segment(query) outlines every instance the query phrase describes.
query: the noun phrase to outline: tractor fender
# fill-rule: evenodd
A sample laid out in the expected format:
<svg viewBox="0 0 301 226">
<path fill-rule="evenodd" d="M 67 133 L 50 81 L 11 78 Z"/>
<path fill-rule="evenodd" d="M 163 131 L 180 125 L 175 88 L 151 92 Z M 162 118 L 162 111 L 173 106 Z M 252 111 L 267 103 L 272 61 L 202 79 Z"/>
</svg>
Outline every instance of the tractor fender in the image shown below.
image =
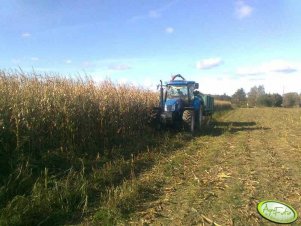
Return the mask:
<svg viewBox="0 0 301 226">
<path fill-rule="evenodd" d="M 201 109 L 202 105 L 202 103 L 200 99 L 198 98 L 194 98 L 193 101 L 192 106 L 193 104 L 193 108 L 197 111 L 199 111 Z"/>
<path fill-rule="evenodd" d="M 184 110 L 195 110 L 195 108 L 193 107 L 184 107 Z"/>
</svg>

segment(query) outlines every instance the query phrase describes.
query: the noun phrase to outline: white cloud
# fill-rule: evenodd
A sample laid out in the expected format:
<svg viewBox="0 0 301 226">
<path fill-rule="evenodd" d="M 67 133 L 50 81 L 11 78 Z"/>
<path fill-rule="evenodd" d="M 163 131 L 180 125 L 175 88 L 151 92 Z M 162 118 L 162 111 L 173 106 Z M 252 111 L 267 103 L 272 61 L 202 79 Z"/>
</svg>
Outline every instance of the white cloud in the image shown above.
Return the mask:
<svg viewBox="0 0 301 226">
<path fill-rule="evenodd" d="M 263 72 L 259 69 L 261 68 L 245 67 L 240 67 L 236 69 L 236 74 L 242 76 L 252 76 L 261 75 Z"/>
<path fill-rule="evenodd" d="M 28 38 L 32 35 L 28 32 L 25 32 L 21 34 L 21 37 L 24 38 Z"/>
<path fill-rule="evenodd" d="M 234 94 L 236 90 L 243 87 L 243 88 L 250 82 L 244 77 L 236 78 L 226 74 L 221 75 L 217 75 L 207 74 L 202 73 L 202 75 L 193 76 L 189 78 L 189 80 L 193 80 L 199 83 L 199 91 L 206 94 L 219 94 L 221 95 L 225 93 L 228 95 L 230 95 Z"/>
<path fill-rule="evenodd" d="M 298 71 L 300 69 L 299 66 L 299 65 L 286 61 L 282 60 L 274 60 L 269 62 L 268 62 L 264 64 L 261 66 L 263 71 L 268 72 L 273 72 L 286 73 L 290 73 Z"/>
<path fill-rule="evenodd" d="M 257 66 L 241 67 L 236 70 L 236 75 L 247 76 L 262 75 L 267 74 L 273 72 L 282 73 L 286 74 L 296 72 L 301 70 L 301 64 L 299 63 L 294 63 L 283 60 L 274 60 L 266 62 L 265 62 Z"/>
<path fill-rule="evenodd" d="M 68 59 L 66 60 L 65 61 L 66 64 L 71 64 L 72 62 L 72 60 Z"/>
<path fill-rule="evenodd" d="M 200 92 L 210 94 L 222 94 L 233 95 L 239 88 L 243 88 L 246 93 L 250 91 L 251 87 L 260 85 L 264 85 L 266 93 L 277 93 L 282 94 L 284 89 L 284 92 L 301 92 L 301 88 L 299 84 L 300 76 L 298 73 L 293 73 L 288 76 L 286 76 L 284 80 L 283 74 L 275 72 L 270 72 L 269 74 L 262 76 L 233 76 L 229 74 L 211 74 L 213 73 L 206 74 L 206 70 L 201 73 L 187 77 L 188 81 L 189 80 L 195 81 L 199 83 L 199 88 Z M 113 75 L 108 72 L 96 73 L 92 74 L 94 80 L 101 81 L 106 78 L 112 79 L 112 81 L 117 82 L 121 84 L 131 84 L 137 86 L 146 88 L 158 92 L 157 87 L 159 83 L 155 76 L 148 75 L 144 76 L 138 82 L 137 77 L 122 76 L 122 77 Z M 168 77 L 162 78 L 167 81 Z"/>
<path fill-rule="evenodd" d="M 111 70 L 118 71 L 122 71 L 131 69 L 131 67 L 129 65 L 125 64 L 113 64 L 115 65 L 110 65 L 108 68 Z"/>
<path fill-rule="evenodd" d="M 189 80 L 194 80 L 199 82 L 199 88 L 200 92 L 210 94 L 221 94 L 225 93 L 228 95 L 233 95 L 239 88 L 243 88 L 246 93 L 250 91 L 251 87 L 260 85 L 264 85 L 266 93 L 278 93 L 280 94 L 290 92 L 301 92 L 300 82 L 300 76 L 297 72 L 289 75 L 284 78 L 283 75 L 275 72 L 272 72 L 264 76 L 259 77 L 255 76 L 249 77 L 239 76 L 231 76 L 226 74 L 222 75 L 203 74 L 201 75 L 190 77 Z"/>
<path fill-rule="evenodd" d="M 174 28 L 172 27 L 167 27 L 165 30 L 166 33 L 171 34 L 174 32 Z"/>
<path fill-rule="evenodd" d="M 254 10 L 253 7 L 252 7 L 244 2 L 244 1 L 241 0 L 236 2 L 236 7 L 235 11 L 236 15 L 239 19 L 241 19 L 251 16 Z"/>
<path fill-rule="evenodd" d="M 296 92 L 301 93 L 300 80 L 300 76 L 298 73 L 294 73 L 284 77 L 283 74 L 275 73 L 268 73 L 270 74 L 266 75 L 264 81 L 261 83 L 264 85 L 266 92 L 277 93 L 281 94 L 289 92 Z"/>
<path fill-rule="evenodd" d="M 196 63 L 196 67 L 199 69 L 209 69 L 215 67 L 216 67 L 222 64 L 224 62 L 219 58 L 207 58 L 209 59 L 204 59 Z"/>
</svg>

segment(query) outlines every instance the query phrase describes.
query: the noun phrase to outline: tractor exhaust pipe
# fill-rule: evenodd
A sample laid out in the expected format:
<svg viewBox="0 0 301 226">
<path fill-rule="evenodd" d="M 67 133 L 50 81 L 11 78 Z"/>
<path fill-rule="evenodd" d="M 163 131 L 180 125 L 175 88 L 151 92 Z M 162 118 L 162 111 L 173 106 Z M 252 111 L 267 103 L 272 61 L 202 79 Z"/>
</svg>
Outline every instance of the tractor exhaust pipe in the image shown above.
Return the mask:
<svg viewBox="0 0 301 226">
<path fill-rule="evenodd" d="M 160 107 L 163 111 L 164 108 L 163 95 L 163 84 L 161 79 L 160 82 Z"/>
</svg>

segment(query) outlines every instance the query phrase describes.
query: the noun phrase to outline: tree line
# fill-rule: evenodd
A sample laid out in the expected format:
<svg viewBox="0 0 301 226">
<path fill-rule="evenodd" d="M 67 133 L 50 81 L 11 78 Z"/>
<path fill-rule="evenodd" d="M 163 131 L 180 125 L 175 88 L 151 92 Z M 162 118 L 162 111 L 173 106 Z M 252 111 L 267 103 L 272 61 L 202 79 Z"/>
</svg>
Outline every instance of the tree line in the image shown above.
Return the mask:
<svg viewBox="0 0 301 226">
<path fill-rule="evenodd" d="M 247 94 L 243 88 L 238 89 L 231 97 L 225 94 L 221 95 L 214 95 L 215 99 L 222 100 L 231 101 L 232 104 L 238 107 L 301 107 L 301 94 L 294 92 L 286 93 L 282 95 L 275 93 L 266 93 L 263 85 L 253 86 Z"/>
</svg>

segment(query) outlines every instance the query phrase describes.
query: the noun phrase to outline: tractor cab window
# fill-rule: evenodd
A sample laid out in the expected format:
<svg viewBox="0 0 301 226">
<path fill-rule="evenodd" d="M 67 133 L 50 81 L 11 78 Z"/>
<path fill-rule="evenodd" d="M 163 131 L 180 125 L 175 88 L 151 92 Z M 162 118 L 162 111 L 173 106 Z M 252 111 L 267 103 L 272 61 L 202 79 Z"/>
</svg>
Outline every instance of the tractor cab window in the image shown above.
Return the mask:
<svg viewBox="0 0 301 226">
<path fill-rule="evenodd" d="M 188 99 L 188 91 L 187 86 L 168 86 L 166 92 L 167 90 L 167 99 L 180 98 L 184 99 Z"/>
<path fill-rule="evenodd" d="M 189 86 L 189 95 L 192 100 L 194 98 L 194 94 L 193 93 L 195 88 L 194 85 L 195 84 Z"/>
</svg>

